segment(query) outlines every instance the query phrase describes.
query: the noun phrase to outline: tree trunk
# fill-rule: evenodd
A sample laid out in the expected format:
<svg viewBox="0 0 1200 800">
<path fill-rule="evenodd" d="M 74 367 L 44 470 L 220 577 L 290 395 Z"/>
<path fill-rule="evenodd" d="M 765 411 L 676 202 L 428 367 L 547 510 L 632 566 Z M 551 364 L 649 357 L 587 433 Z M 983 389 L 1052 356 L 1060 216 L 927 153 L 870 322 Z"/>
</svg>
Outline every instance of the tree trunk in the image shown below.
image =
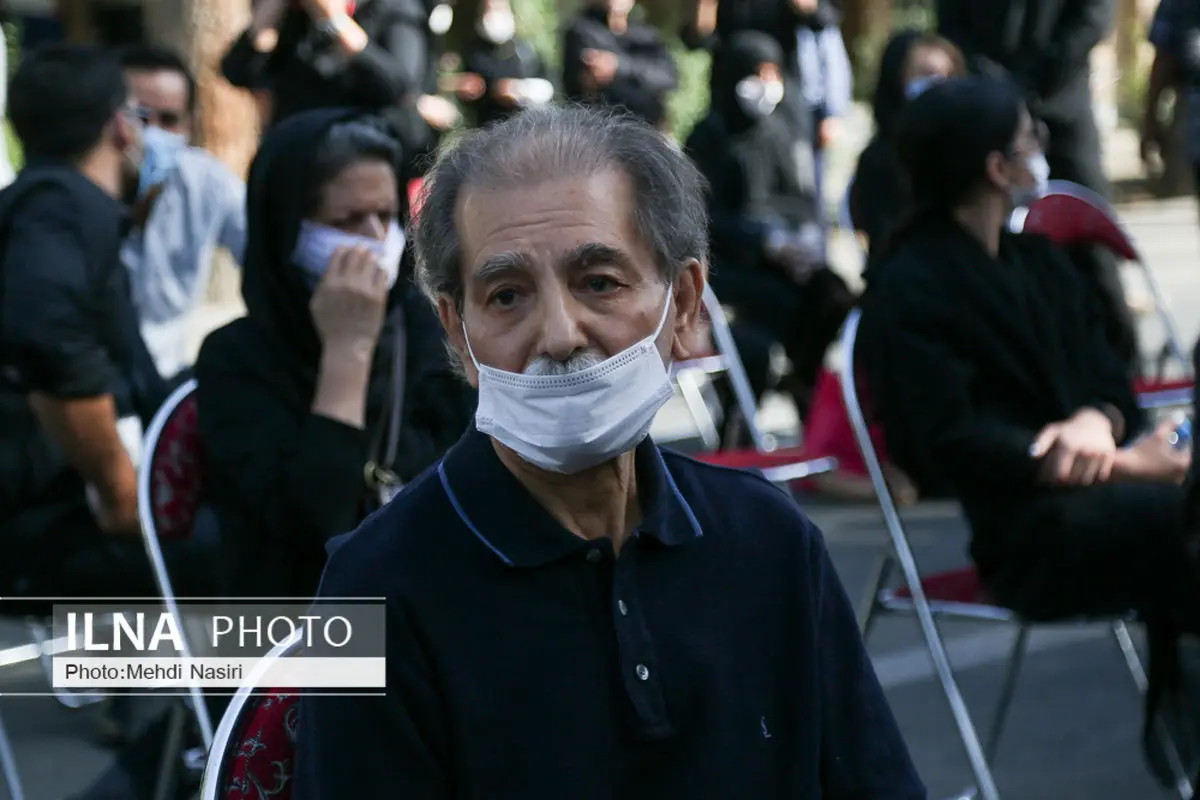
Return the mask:
<svg viewBox="0 0 1200 800">
<path fill-rule="evenodd" d="M 62 21 L 65 34 L 68 41 L 73 43 L 84 44 L 94 42 L 95 34 L 92 24 L 90 9 L 87 0 L 58 0 L 56 7 L 58 15 Z"/>
<path fill-rule="evenodd" d="M 873 70 L 878 59 L 877 55 L 870 59 L 871 63 L 864 63 L 869 59 L 863 58 L 864 54 L 880 52 L 891 29 L 893 0 L 846 0 L 843 4 L 842 33 L 856 76 L 863 76 L 863 70 Z"/>
</svg>

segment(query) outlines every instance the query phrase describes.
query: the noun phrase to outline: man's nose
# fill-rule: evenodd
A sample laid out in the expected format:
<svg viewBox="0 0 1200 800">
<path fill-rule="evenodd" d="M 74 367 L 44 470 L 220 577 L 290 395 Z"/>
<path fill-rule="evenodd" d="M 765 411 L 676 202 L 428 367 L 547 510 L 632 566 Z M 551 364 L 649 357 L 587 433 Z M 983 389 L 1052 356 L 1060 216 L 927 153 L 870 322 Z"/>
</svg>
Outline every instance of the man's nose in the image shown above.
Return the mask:
<svg viewBox="0 0 1200 800">
<path fill-rule="evenodd" d="M 576 312 L 576 305 L 569 296 L 557 295 L 547 298 L 543 305 L 542 338 L 539 350 L 543 354 L 557 361 L 565 361 L 576 352 L 587 348 L 588 341 L 579 324 Z"/>
</svg>

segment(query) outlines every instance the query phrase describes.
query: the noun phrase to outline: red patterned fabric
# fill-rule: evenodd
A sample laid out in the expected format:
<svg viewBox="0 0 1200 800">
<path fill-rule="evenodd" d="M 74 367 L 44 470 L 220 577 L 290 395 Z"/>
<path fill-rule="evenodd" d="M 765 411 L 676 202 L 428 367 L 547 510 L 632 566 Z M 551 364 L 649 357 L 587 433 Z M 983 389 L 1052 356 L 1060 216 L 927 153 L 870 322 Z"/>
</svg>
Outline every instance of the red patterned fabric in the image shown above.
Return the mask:
<svg viewBox="0 0 1200 800">
<path fill-rule="evenodd" d="M 244 723 L 232 736 L 226 758 L 230 761 L 222 771 L 223 782 L 218 795 L 226 800 L 263 800 L 270 798 L 289 800 L 293 796 L 294 754 L 295 749 L 299 694 L 274 690 L 267 695 L 251 697 L 248 702 L 254 706 L 243 710 Z"/>
<path fill-rule="evenodd" d="M 1102 245 L 1127 260 L 1134 261 L 1140 260 L 1138 254 L 1131 241 L 1108 210 L 1082 197 L 1064 193 L 1051 193 L 1035 201 L 1029 208 L 1023 227 L 1024 232 L 1040 234 L 1060 244 L 1091 243 Z"/>
<path fill-rule="evenodd" d="M 160 539 L 181 539 L 191 535 L 201 493 L 201 466 L 197 408 L 194 392 L 179 402 L 164 426 L 151 456 L 150 499 L 156 533 Z"/>
</svg>

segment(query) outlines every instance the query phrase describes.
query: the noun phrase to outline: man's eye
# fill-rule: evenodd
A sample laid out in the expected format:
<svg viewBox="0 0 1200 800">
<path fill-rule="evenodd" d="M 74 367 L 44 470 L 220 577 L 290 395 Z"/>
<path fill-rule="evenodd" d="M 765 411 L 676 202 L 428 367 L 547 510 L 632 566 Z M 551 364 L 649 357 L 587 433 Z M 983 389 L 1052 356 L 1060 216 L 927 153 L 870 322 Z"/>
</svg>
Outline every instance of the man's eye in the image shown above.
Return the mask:
<svg viewBox="0 0 1200 800">
<path fill-rule="evenodd" d="M 586 280 L 586 285 L 588 290 L 594 292 L 601 292 L 610 291 L 616 287 L 616 282 L 607 276 L 599 275 L 594 276 L 589 276 Z"/>
<path fill-rule="evenodd" d="M 519 298 L 515 289 L 501 289 L 493 294 L 490 300 L 493 305 L 507 306 L 512 305 Z"/>
</svg>

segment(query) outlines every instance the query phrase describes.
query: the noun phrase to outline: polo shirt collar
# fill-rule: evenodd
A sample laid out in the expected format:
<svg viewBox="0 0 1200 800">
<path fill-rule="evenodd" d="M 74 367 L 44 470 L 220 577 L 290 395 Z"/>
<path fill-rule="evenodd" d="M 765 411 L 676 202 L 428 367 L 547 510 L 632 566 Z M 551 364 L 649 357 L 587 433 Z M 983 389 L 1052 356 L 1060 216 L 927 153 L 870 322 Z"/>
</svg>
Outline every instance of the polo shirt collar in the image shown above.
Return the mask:
<svg viewBox="0 0 1200 800">
<path fill-rule="evenodd" d="M 525 568 L 542 566 L 584 549 L 588 542 L 570 532 L 552 517 L 498 458 L 490 438 L 472 426 L 458 443 L 450 449 L 438 467 L 439 479 L 454 510 L 471 533 L 507 566 Z M 647 437 L 635 450 L 635 469 L 643 515 L 635 535 L 646 535 L 667 546 L 678 546 L 703 535 L 696 517 L 667 468 L 658 447 Z"/>
</svg>

